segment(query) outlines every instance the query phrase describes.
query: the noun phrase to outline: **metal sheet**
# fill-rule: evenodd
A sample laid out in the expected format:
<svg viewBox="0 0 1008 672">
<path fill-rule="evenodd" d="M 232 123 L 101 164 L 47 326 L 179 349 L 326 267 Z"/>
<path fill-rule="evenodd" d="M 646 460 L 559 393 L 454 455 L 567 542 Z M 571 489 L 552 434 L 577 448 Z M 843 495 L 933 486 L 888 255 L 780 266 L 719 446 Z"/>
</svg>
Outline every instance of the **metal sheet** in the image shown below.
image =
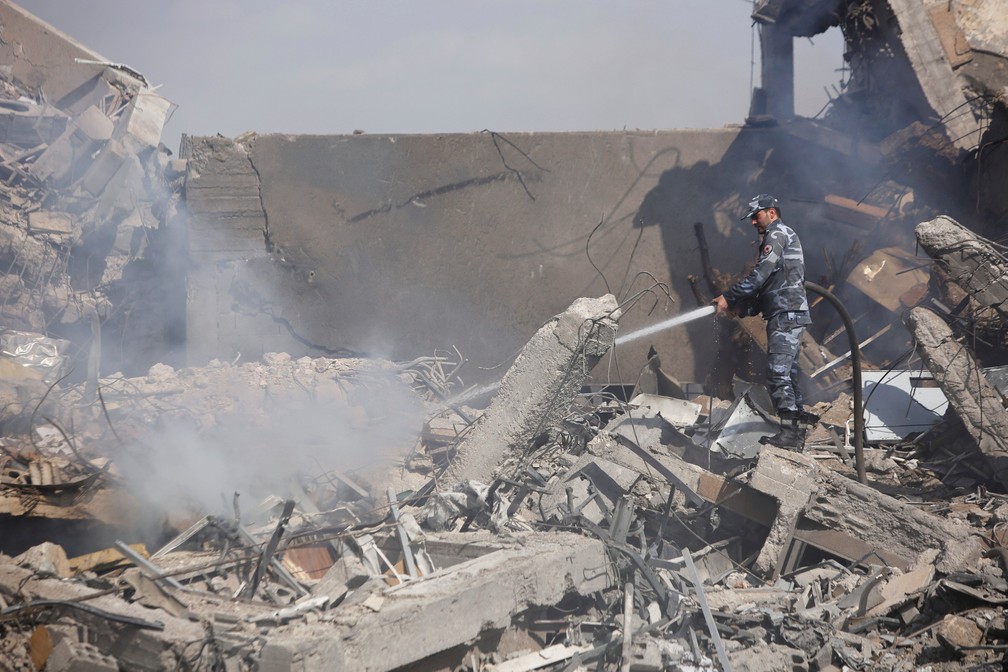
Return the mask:
<svg viewBox="0 0 1008 672">
<path fill-rule="evenodd" d="M 692 425 L 700 415 L 701 405 L 689 401 L 658 395 L 643 393 L 637 395 L 628 403 L 632 406 L 643 407 L 650 407 L 652 411 L 656 412 L 665 420 L 674 426 L 679 428 Z"/>
<path fill-rule="evenodd" d="M 862 371 L 862 393 L 864 401 L 866 438 L 869 443 L 902 440 L 911 434 L 924 431 L 940 420 L 949 405 L 946 397 L 929 372 L 897 370 L 893 371 Z"/>
<path fill-rule="evenodd" d="M 776 433 L 776 427 L 765 419 L 754 407 L 747 394 L 737 400 L 729 410 L 721 430 L 711 448 L 711 452 L 719 452 L 731 457 L 749 459 L 754 457 L 758 454 L 761 447 L 759 440 L 761 436 L 770 435 Z"/>
</svg>

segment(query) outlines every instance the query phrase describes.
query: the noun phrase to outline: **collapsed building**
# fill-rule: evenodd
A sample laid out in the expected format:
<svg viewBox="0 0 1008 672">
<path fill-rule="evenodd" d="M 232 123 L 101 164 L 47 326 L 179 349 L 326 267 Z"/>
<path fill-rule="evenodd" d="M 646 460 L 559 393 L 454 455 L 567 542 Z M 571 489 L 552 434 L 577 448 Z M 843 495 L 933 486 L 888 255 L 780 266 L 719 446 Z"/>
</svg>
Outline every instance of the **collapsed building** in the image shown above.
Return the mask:
<svg viewBox="0 0 1008 672">
<path fill-rule="evenodd" d="M 761 0 L 752 10 L 761 38 L 762 81 L 743 125 L 715 130 L 500 134 L 191 137 L 174 153 L 159 140 L 174 105 L 127 65 L 112 63 L 8 2 L 0 3 L 0 234 L 4 241 L 0 487 L 0 665 L 11 670 L 677 670 L 1002 669 L 1006 644 L 1008 506 L 1004 254 L 1008 21 L 993 0 Z M 776 424 L 761 385 L 765 338 L 758 318 L 698 320 L 639 339 L 628 336 L 717 296 L 752 257 L 747 226 L 736 221 L 745 198 L 766 189 L 781 195 L 785 218 L 803 237 L 810 277 L 833 300 L 816 300 L 800 364 L 819 420 L 799 453 L 759 445 Z M 830 104 L 814 119 L 793 113 L 793 39 L 842 30 L 847 71 Z"/>
</svg>

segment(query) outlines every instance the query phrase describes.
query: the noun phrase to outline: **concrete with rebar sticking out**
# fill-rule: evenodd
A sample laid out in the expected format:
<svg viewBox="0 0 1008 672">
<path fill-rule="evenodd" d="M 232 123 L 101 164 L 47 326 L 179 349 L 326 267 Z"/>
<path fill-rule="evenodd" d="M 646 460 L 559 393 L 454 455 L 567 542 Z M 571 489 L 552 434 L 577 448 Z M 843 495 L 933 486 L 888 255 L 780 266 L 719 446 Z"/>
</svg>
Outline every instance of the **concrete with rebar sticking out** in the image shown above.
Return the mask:
<svg viewBox="0 0 1008 672">
<path fill-rule="evenodd" d="M 499 391 L 489 406 L 457 448 L 457 454 L 443 482 L 468 480 L 491 481 L 497 467 L 510 451 L 523 449 L 545 430 L 560 423 L 593 367 L 612 346 L 620 313 L 615 297 L 609 293 L 599 298 L 582 298 L 575 300 L 567 310 L 551 319 L 534 334 L 503 378 Z"/>
</svg>

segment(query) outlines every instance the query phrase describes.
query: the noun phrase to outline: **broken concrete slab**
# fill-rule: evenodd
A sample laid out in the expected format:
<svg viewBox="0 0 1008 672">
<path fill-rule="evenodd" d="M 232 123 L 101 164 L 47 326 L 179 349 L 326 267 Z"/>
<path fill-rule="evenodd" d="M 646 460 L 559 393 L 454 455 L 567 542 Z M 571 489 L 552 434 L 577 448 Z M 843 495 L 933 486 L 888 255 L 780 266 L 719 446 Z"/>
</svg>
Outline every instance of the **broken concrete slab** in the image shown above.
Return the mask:
<svg viewBox="0 0 1008 672">
<path fill-rule="evenodd" d="M 132 100 L 117 122 L 111 137 L 121 143 L 130 152 L 136 154 L 158 146 L 164 126 L 167 121 L 173 105 L 168 99 L 150 91 L 141 91 Z"/>
<path fill-rule="evenodd" d="M 281 637 L 271 638 L 262 649 L 259 669 L 270 672 L 354 671 L 379 672 L 397 669 L 476 638 L 485 628 L 505 629 L 515 614 L 536 605 L 552 605 L 571 592 L 584 596 L 613 586 L 603 542 L 575 534 L 557 533 L 546 536 L 530 534 L 516 536 L 513 543 L 497 542 L 502 548 L 437 572 L 430 576 L 381 589 L 381 601 L 373 603 L 377 611 L 362 604 L 334 616 L 338 624 L 349 626 L 340 637 L 333 637 L 332 625 L 290 629 Z M 388 636 L 394 631 L 397 646 L 390 647 Z"/>
<path fill-rule="evenodd" d="M 52 143 L 65 132 L 70 122 L 69 116 L 60 110 L 36 105 L 32 103 L 25 103 L 17 109 L 0 109 L 0 142 L 27 148 L 31 148 Z"/>
<path fill-rule="evenodd" d="M 889 4 L 898 21 L 899 27 L 897 34 L 927 99 L 943 123 L 951 143 L 965 152 L 979 144 L 982 129 L 970 106 L 966 93 L 957 77 L 942 45 L 938 29 L 928 11 L 922 11 L 922 0 L 890 0 Z"/>
<path fill-rule="evenodd" d="M 31 167 L 32 174 L 40 180 L 57 184 L 72 181 L 90 164 L 91 157 L 111 135 L 113 122 L 93 106 L 87 109 L 79 118 L 74 120 L 61 135 L 40 154 Z"/>
<path fill-rule="evenodd" d="M 761 452 L 755 469 L 748 478 L 749 486 L 779 502 L 779 509 L 767 541 L 753 567 L 771 576 L 779 574 L 792 537 L 854 562 L 876 555 L 888 563 L 907 569 L 914 564 L 924 548 L 939 550 L 936 566 L 941 572 L 963 566 L 979 557 L 983 547 L 966 525 L 934 515 L 821 466 L 808 456 L 766 446 Z"/>
<path fill-rule="evenodd" d="M 568 504 L 572 503 L 579 513 L 598 525 L 605 517 L 601 507 L 596 502 L 587 500 L 592 496 L 586 483 L 590 483 L 597 496 L 602 498 L 607 511 L 612 512 L 620 498 L 631 490 L 633 486 L 642 476 L 638 471 L 624 467 L 599 456 L 586 453 L 578 457 L 574 464 L 559 478 L 551 485 L 549 494 L 543 494 L 539 504 L 545 518 L 557 517 L 562 519 L 561 508 L 566 509 Z M 569 488 L 570 496 L 566 495 Z"/>
<path fill-rule="evenodd" d="M 615 297 L 609 293 L 602 298 L 579 298 L 564 312 L 550 320 L 533 335 L 503 378 L 499 390 L 489 406 L 457 448 L 456 456 L 445 477 L 455 481 L 467 480 L 492 481 L 497 467 L 511 452 L 524 450 L 542 433 L 559 425 L 594 366 L 612 346 L 620 313 Z"/>
<path fill-rule="evenodd" d="M 1008 314 L 1008 260 L 987 241 L 948 216 L 943 215 L 917 225 L 915 232 L 918 243 L 947 273 L 981 305 L 993 307 L 1004 319 Z"/>
<path fill-rule="evenodd" d="M 980 450 L 991 466 L 993 478 L 1008 484 L 1008 414 L 1003 407 L 1003 399 L 995 387 L 987 380 L 974 357 L 964 345 L 957 341 L 951 329 L 937 314 L 923 307 L 916 307 L 909 313 L 908 324 L 917 341 L 923 359 Z"/>
<path fill-rule="evenodd" d="M 720 505 L 768 528 L 768 535 L 753 565 L 756 574 L 775 578 L 781 573 L 795 539 L 852 561 L 876 554 L 905 569 L 914 563 L 923 548 L 939 549 L 938 569 L 943 570 L 966 564 L 980 554 L 981 546 L 967 527 L 933 515 L 820 466 L 811 457 L 767 446 L 760 451 L 755 469 L 743 480 L 730 480 L 670 455 L 653 452 L 652 457 L 701 499 Z M 601 435 L 592 444 L 592 452 L 647 474 L 649 470 L 639 455 Z"/>
<path fill-rule="evenodd" d="M 93 196 L 100 196 L 109 182 L 116 174 L 129 155 L 124 146 L 118 140 L 109 140 L 98 153 L 94 160 L 84 173 L 81 183 L 85 190 Z"/>
</svg>

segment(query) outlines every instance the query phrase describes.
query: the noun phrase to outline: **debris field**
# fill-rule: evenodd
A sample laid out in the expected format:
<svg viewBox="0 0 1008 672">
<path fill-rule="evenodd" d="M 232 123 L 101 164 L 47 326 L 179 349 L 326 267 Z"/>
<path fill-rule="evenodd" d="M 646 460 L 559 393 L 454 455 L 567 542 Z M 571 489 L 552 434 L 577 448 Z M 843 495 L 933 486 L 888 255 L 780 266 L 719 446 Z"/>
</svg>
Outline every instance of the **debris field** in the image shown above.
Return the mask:
<svg viewBox="0 0 1008 672">
<path fill-rule="evenodd" d="M 620 323 L 658 296 L 685 312 L 708 304 L 739 275 L 720 266 L 704 223 L 693 224 L 699 273 L 688 276 L 691 295 L 674 296 L 660 281 L 647 291 L 578 296 L 542 323 L 493 375 L 471 376 L 466 354 L 449 343 L 402 360 L 344 352 L 221 357 L 194 366 L 185 357 L 187 211 L 185 187 L 195 168 L 159 143 L 173 106 L 127 65 L 93 62 L 96 75 L 51 101 L 18 61 L 0 65 L 0 329 L 0 670 L 62 672 L 131 670 L 529 672 L 535 670 L 701 671 L 1002 670 L 1008 662 L 1008 255 L 999 238 L 1008 219 L 1005 148 L 1008 27 L 989 2 L 760 0 L 752 14 L 767 36 L 805 37 L 838 25 L 849 45 L 850 79 L 823 120 L 798 120 L 780 132 L 810 135 L 848 157 L 869 150 L 890 168 L 871 195 L 831 193 L 815 207 L 858 233 L 846 254 L 809 262 L 813 326 L 806 335 L 801 362 L 813 422 L 799 451 L 759 444 L 779 427 L 762 380 L 766 345 L 761 318 L 697 316 L 718 354 L 702 381 L 672 375 L 677 352 L 659 350 Z M 778 89 L 755 95 L 746 127 L 784 125 Z M 899 108 L 873 80 L 880 73 L 913 78 L 916 98 Z M 45 30 L 6 1 L 0 9 L 5 38 Z M 647 351 L 642 370 L 615 375 L 617 347 Z M 925 186 L 954 182 L 958 201 L 947 209 Z M 852 123 L 874 114 L 886 132 L 866 140 Z"/>
</svg>

